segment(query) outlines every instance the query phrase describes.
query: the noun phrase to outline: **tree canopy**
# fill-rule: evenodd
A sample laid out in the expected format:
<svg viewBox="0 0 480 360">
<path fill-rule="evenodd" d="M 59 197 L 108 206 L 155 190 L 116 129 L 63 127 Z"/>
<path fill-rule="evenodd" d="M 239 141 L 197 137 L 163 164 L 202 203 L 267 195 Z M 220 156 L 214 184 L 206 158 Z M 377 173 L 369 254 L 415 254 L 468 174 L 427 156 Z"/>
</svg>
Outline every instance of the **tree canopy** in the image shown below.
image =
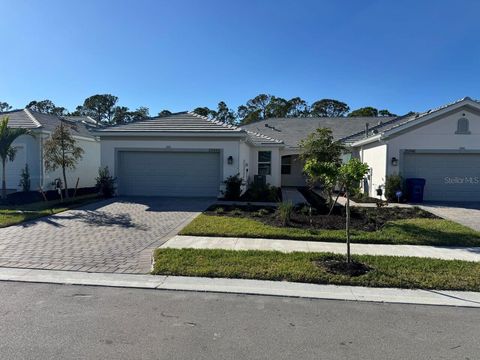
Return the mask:
<svg viewBox="0 0 480 360">
<path fill-rule="evenodd" d="M 0 112 L 3 112 L 8 111 L 12 109 L 12 105 L 11 107 L 7 102 L 1 102 L 0 100 Z"/>
<path fill-rule="evenodd" d="M 36 100 L 29 102 L 26 106 L 27 109 L 38 112 L 46 114 L 50 114 L 60 116 L 64 116 L 68 114 L 67 108 L 63 107 L 59 107 L 55 105 L 53 101 L 46 99 L 45 100 L 37 101 Z"/>
</svg>

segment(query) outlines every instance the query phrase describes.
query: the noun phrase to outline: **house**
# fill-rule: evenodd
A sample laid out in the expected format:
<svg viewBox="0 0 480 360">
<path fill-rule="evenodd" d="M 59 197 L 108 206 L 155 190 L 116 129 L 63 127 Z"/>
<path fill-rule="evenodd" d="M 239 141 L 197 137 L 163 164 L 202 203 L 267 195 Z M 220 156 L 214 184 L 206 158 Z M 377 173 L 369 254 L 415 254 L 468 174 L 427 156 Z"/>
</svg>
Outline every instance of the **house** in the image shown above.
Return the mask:
<svg viewBox="0 0 480 360">
<path fill-rule="evenodd" d="M 85 152 L 77 165 L 75 170 L 67 172 L 67 179 L 69 187 L 74 187 L 79 178 L 79 187 L 89 187 L 94 186 L 100 163 L 100 142 L 90 131 L 95 125 L 95 121 L 87 116 L 77 116 L 61 117 L 36 112 L 26 109 L 0 113 L 0 120 L 6 116 L 9 118 L 8 127 L 30 129 L 34 136 L 23 135 L 16 139 L 12 145 L 18 150 L 13 162 L 6 162 L 6 183 L 8 192 L 14 192 L 22 189 L 19 184 L 22 171 L 28 164 L 32 190 L 36 190 L 40 187 L 45 190 L 54 189 L 53 183 L 55 179 L 62 178 L 60 168 L 53 172 L 47 172 L 44 167 L 43 158 L 43 146 L 44 142 L 61 122 L 67 124 L 72 135 Z"/>
<path fill-rule="evenodd" d="M 300 151 L 299 142 L 319 127 L 330 128 L 335 139 L 343 142 L 351 148 L 351 155 L 359 158 L 370 166 L 370 172 L 365 180 L 364 191 L 376 197 L 376 189 L 383 188 L 387 175 L 399 174 L 405 178 L 426 178 L 425 200 L 480 201 L 480 104 L 467 97 L 452 104 L 422 113 L 396 117 L 310 118 L 278 118 L 263 120 L 240 127 L 231 126 L 188 112 L 177 113 L 166 117 L 158 117 L 138 122 L 99 129 L 93 133 L 101 139 L 101 164 L 109 168 L 118 181 L 118 191 L 120 195 L 176 196 L 218 196 L 228 177 L 238 174 L 247 182 L 253 182 L 255 175 L 264 175 L 268 183 L 274 186 L 304 186 L 303 165 L 299 158 Z"/>
<path fill-rule="evenodd" d="M 101 166 L 108 166 L 112 174 L 118 179 L 118 195 L 168 196 L 219 196 L 224 182 L 228 177 L 238 174 L 246 181 L 252 180 L 254 175 L 259 174 L 265 175 L 267 182 L 275 186 L 281 186 L 280 149 L 284 148 L 283 142 L 267 136 L 209 119 L 190 112 L 183 112 L 164 117 L 158 117 L 132 123 L 100 129 L 94 133 L 101 138 Z"/>
<path fill-rule="evenodd" d="M 371 167 L 364 191 L 374 196 L 377 188 L 382 188 L 388 175 L 399 174 L 404 178 L 422 178 L 426 180 L 424 191 L 424 201 L 480 201 L 480 103 L 467 97 L 453 103 L 421 113 L 402 116 L 372 127 L 342 140 L 353 148 L 353 154 Z"/>
</svg>

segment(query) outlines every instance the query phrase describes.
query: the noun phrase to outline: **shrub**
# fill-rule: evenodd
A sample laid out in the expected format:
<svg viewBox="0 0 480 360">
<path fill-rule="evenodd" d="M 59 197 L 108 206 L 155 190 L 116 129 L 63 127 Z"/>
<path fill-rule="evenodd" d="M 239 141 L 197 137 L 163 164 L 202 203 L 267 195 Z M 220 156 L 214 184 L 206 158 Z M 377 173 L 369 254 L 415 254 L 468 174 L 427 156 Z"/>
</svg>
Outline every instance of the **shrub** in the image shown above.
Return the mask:
<svg viewBox="0 0 480 360">
<path fill-rule="evenodd" d="M 268 184 L 259 184 L 251 183 L 244 197 L 246 200 L 251 201 L 275 202 L 280 201 L 279 194 L 279 188 L 272 186 Z"/>
<path fill-rule="evenodd" d="M 99 167 L 98 176 L 96 179 L 96 187 L 100 195 L 106 198 L 110 198 L 115 194 L 116 186 L 116 178 L 112 177 L 107 166 L 103 168 Z"/>
<path fill-rule="evenodd" d="M 225 209 L 223 207 L 219 207 L 215 209 L 214 212 L 219 215 L 220 215 L 225 213 Z"/>
<path fill-rule="evenodd" d="M 226 186 L 226 189 L 224 193 L 224 196 L 226 200 L 237 200 L 240 198 L 241 194 L 241 188 L 244 183 L 243 179 L 241 178 L 239 174 L 237 174 L 233 176 L 229 176 L 224 182 Z"/>
<path fill-rule="evenodd" d="M 277 213 L 280 220 L 283 226 L 287 226 L 291 218 L 292 213 L 294 209 L 294 204 L 290 201 L 286 201 L 288 202 L 283 202 L 279 203 Z"/>
<path fill-rule="evenodd" d="M 237 208 L 235 208 L 231 210 L 230 214 L 234 216 L 241 216 L 243 214 L 241 210 Z"/>
<path fill-rule="evenodd" d="M 257 217 L 263 217 L 268 215 L 271 213 L 266 209 L 262 208 L 252 213 L 252 216 Z"/>
<path fill-rule="evenodd" d="M 19 181 L 19 186 L 21 186 L 23 192 L 29 192 L 31 187 L 31 183 L 28 165 L 27 163 L 23 169 L 22 168 L 20 183 Z"/>
<path fill-rule="evenodd" d="M 386 177 L 385 188 L 385 197 L 390 201 L 397 201 L 397 198 L 396 193 L 398 190 L 402 190 L 403 186 L 403 181 L 401 176 L 399 175 L 391 175 Z"/>
</svg>

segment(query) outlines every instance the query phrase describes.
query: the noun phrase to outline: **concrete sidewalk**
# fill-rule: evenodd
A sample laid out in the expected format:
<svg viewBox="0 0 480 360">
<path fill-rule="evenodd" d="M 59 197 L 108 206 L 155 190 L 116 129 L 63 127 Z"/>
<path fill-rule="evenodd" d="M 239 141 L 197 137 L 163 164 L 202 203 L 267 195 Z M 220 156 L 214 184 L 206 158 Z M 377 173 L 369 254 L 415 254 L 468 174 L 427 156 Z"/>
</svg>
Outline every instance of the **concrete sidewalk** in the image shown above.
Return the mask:
<svg viewBox="0 0 480 360">
<path fill-rule="evenodd" d="M 394 303 L 429 305 L 471 307 L 480 308 L 480 293 L 473 292 L 399 289 L 389 288 L 375 288 L 344 286 L 310 284 L 300 283 L 236 279 L 189 277 L 143 275 L 104 273 L 91 273 L 67 271 L 18 269 L 14 268 L 0 268 L 0 281 L 6 281 L 76 285 L 104 286 L 111 287 L 137 288 L 159 290 L 175 290 L 256 295 L 264 295 L 301 298 Z"/>
<path fill-rule="evenodd" d="M 177 235 L 172 238 L 161 246 L 161 248 L 185 248 L 208 249 L 245 250 L 258 250 L 292 252 L 318 252 L 345 253 L 346 249 L 345 243 L 322 242 L 292 240 L 270 239 L 240 238 L 216 237 L 184 236 Z M 413 256 L 416 257 L 435 258 L 447 260 L 455 260 L 480 261 L 480 247 L 446 247 L 406 245 L 364 244 L 354 244 L 351 245 L 352 254 L 365 255 Z"/>
</svg>

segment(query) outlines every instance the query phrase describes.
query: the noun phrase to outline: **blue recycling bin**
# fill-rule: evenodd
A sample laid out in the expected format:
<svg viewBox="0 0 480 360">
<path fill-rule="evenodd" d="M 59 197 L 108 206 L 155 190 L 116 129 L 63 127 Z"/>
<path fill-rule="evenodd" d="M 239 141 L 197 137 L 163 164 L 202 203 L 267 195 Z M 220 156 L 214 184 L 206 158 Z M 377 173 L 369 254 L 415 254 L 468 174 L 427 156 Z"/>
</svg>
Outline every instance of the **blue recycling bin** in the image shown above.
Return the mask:
<svg viewBox="0 0 480 360">
<path fill-rule="evenodd" d="M 418 203 L 419 203 L 423 202 L 424 190 L 426 180 L 422 178 L 407 178 L 406 181 L 407 193 L 409 202 Z"/>
</svg>

